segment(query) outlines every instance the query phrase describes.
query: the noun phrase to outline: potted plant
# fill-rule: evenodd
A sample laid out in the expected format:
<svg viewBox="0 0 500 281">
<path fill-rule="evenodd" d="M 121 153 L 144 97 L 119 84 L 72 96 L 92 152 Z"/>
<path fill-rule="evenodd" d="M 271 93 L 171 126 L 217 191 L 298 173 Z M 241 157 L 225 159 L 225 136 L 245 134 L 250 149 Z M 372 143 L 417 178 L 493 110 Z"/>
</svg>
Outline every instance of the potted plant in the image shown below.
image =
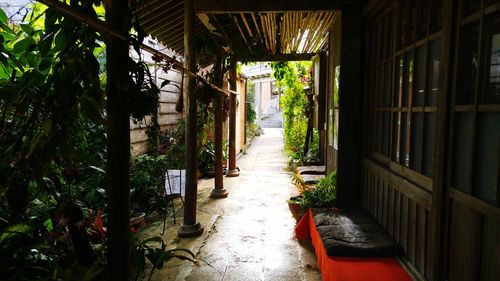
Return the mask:
<svg viewBox="0 0 500 281">
<path fill-rule="evenodd" d="M 294 218 L 297 222 L 302 218 L 305 213 L 305 210 L 302 208 L 301 203 L 302 199 L 303 199 L 302 195 L 295 195 L 297 196 L 292 196 L 288 201 L 288 206 L 291 213 Z"/>
<path fill-rule="evenodd" d="M 298 196 L 294 196 L 289 199 L 288 202 L 290 210 L 293 216 L 297 221 L 300 220 L 303 215 L 308 208 L 329 207 L 334 207 L 336 203 L 336 172 L 334 171 L 324 178 L 319 181 L 315 186 L 308 186 L 302 185 L 301 194 Z"/>
</svg>

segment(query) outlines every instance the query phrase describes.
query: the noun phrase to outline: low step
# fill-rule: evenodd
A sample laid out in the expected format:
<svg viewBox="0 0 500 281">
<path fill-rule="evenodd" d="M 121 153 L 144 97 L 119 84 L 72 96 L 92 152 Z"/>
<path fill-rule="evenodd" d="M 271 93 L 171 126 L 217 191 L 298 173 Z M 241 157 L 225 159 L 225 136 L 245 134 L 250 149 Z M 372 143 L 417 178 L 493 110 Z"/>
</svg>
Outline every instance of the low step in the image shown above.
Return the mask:
<svg viewBox="0 0 500 281">
<path fill-rule="evenodd" d="M 303 166 L 297 167 L 297 173 L 299 173 L 301 175 L 311 174 L 316 175 L 324 175 L 326 170 L 324 165 L 322 166 Z"/>
<path fill-rule="evenodd" d="M 306 174 L 305 175 L 301 175 L 301 177 L 305 184 L 315 184 L 320 180 L 326 177 L 324 175 Z"/>
</svg>

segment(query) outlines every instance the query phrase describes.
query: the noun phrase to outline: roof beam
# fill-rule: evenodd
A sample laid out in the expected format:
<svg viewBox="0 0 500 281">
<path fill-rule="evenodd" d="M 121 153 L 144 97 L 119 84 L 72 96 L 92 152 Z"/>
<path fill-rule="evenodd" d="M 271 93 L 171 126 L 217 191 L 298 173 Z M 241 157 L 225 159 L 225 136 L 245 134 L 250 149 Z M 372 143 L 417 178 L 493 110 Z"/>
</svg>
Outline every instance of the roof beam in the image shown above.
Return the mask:
<svg viewBox="0 0 500 281">
<path fill-rule="evenodd" d="M 310 0 L 306 1 L 300 0 L 277 0 L 273 1 L 265 0 L 197 0 L 195 6 L 196 13 L 211 13 L 215 14 L 232 13 L 241 13 L 262 12 L 267 13 L 293 11 L 327 11 L 339 9 L 347 4 L 351 4 L 359 1 L 339 0 L 332 0 L 328 1 L 320 0 Z"/>
<path fill-rule="evenodd" d="M 267 55 L 253 56 L 243 57 L 237 58 L 238 61 L 245 62 L 271 61 L 307 61 L 312 59 L 316 54 L 314 53 L 301 53 L 299 54 L 277 54 Z"/>
</svg>

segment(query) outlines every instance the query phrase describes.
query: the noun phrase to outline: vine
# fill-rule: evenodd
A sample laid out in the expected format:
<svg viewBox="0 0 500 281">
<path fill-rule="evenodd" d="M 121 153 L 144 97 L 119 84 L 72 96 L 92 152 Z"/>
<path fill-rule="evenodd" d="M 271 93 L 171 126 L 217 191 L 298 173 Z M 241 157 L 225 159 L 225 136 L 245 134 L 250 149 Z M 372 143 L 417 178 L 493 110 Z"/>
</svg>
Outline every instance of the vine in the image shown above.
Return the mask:
<svg viewBox="0 0 500 281">
<path fill-rule="evenodd" d="M 277 81 L 278 87 L 284 89 L 284 94 L 281 99 L 281 105 L 283 109 L 285 146 L 285 150 L 290 157 L 294 160 L 305 161 L 313 157 L 318 146 L 317 142 L 318 138 L 314 136 L 313 143 L 307 153 L 302 152 L 306 135 L 308 118 L 307 118 L 310 108 L 310 104 L 305 91 L 311 91 L 312 87 L 311 62 L 272 62 L 271 66 L 273 70 L 273 76 Z"/>
<path fill-rule="evenodd" d="M 106 158 L 104 70 L 104 37 L 84 23 L 73 20 L 39 4 L 34 4 L 28 17 L 28 22 L 17 25 L 10 23 L 5 13 L 0 8 L 0 112 L 0 271 L 4 280 L 25 280 L 32 279 L 53 280 L 84 280 L 106 279 L 104 238 L 101 214 L 106 212 L 105 175 Z M 131 99 L 130 111 L 134 120 L 138 121 L 158 110 L 158 98 L 159 90 L 140 54 L 139 48 L 145 34 L 136 23 L 129 43 L 139 55 L 139 60 L 130 60 L 124 64 L 129 68 L 129 83 Z M 92 18 L 97 19 L 105 13 L 101 1 L 72 0 L 63 2 Z"/>
</svg>

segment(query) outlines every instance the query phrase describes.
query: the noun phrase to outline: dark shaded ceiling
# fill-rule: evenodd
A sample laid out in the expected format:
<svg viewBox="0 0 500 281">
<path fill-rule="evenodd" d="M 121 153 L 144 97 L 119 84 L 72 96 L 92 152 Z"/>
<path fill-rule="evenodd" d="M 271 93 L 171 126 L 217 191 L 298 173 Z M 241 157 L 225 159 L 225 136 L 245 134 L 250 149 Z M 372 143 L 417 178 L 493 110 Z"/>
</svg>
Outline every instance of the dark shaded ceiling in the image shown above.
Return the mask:
<svg viewBox="0 0 500 281">
<path fill-rule="evenodd" d="M 239 59 L 250 58 L 264 59 L 270 56 L 278 54 L 314 54 L 321 50 L 327 42 L 328 31 L 337 18 L 338 11 L 333 10 L 335 1 L 272 1 L 225 1 L 199 0 L 195 2 L 198 12 L 195 21 L 195 35 L 198 48 L 198 64 L 203 65 L 209 64 L 213 59 L 207 49 L 209 45 L 233 54 Z M 182 56 L 184 52 L 184 0 L 145 0 L 134 13 L 134 19 L 138 19 L 143 29 L 167 47 L 172 49 Z M 230 45 L 225 48 L 221 45 Z M 215 41 L 209 38 L 217 38 Z M 296 11 L 300 8 L 305 10 Z"/>
</svg>

